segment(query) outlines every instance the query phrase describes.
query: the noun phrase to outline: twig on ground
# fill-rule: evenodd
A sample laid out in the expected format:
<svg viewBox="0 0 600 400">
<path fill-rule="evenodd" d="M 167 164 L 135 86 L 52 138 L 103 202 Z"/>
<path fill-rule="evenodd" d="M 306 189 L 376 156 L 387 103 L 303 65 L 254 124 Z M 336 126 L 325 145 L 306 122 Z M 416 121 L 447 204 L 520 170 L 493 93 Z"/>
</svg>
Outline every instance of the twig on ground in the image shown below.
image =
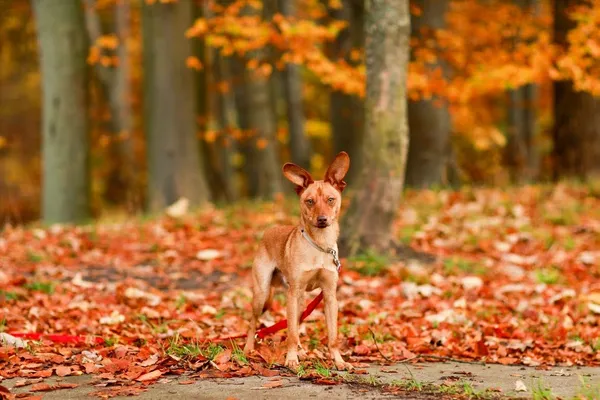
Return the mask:
<svg viewBox="0 0 600 400">
<path fill-rule="evenodd" d="M 390 362 L 394 362 L 393 360 L 388 357 L 384 354 L 383 353 L 379 347 L 377 342 L 376 337 L 374 333 L 371 329 L 372 328 L 368 328 L 373 338 L 373 340 L 378 351 L 386 361 Z"/>
</svg>

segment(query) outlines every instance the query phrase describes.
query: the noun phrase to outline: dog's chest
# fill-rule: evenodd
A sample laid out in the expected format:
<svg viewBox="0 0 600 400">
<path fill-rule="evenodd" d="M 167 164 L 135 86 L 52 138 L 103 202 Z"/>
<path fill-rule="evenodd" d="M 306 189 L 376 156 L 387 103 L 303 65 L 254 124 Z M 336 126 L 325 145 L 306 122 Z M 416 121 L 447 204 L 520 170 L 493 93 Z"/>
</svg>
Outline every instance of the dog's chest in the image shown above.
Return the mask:
<svg viewBox="0 0 600 400">
<path fill-rule="evenodd" d="M 330 254 L 321 252 L 313 251 L 308 251 L 305 255 L 301 261 L 301 270 L 305 272 L 316 272 L 320 270 L 329 270 L 335 273 L 336 268 L 333 262 L 333 258 Z"/>
</svg>

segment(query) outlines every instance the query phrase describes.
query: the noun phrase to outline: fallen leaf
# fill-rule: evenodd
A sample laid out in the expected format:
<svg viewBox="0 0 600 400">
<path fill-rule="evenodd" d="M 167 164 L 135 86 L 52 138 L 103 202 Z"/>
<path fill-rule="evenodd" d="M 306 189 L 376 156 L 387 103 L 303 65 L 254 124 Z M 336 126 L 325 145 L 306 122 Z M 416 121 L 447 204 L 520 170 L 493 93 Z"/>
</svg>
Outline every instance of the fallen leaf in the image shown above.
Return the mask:
<svg viewBox="0 0 600 400">
<path fill-rule="evenodd" d="M 232 352 L 231 349 L 227 349 L 227 350 L 221 352 L 214 360 L 215 363 L 220 365 L 228 362 L 231 360 L 231 356 Z"/>
<path fill-rule="evenodd" d="M 186 197 L 182 197 L 170 206 L 166 208 L 165 213 L 170 217 L 176 219 L 183 217 L 187 213 L 189 205 L 189 201 Z"/>
<path fill-rule="evenodd" d="M 517 380 L 515 383 L 515 391 L 518 392 L 527 392 L 527 388 L 522 380 Z"/>
<path fill-rule="evenodd" d="M 55 388 L 47 383 L 43 382 L 42 383 L 38 383 L 33 385 L 33 386 L 28 390 L 32 392 L 45 391 L 51 391 Z"/>
<path fill-rule="evenodd" d="M 100 321 L 99 319 L 100 324 L 109 325 L 115 325 L 121 323 L 125 321 L 125 316 L 121 314 L 116 310 L 114 310 L 109 316 L 105 316 L 100 318 Z"/>
<path fill-rule="evenodd" d="M 136 379 L 137 381 L 142 382 L 158 379 L 158 378 L 164 373 L 159 370 L 155 370 L 153 371 L 142 375 Z"/>
<path fill-rule="evenodd" d="M 264 388 L 274 388 L 283 386 L 283 381 L 279 380 L 278 381 L 274 381 L 268 382 L 264 384 L 263 385 Z"/>
<path fill-rule="evenodd" d="M 64 377 L 70 375 L 71 373 L 72 372 L 70 367 L 68 366 L 57 366 L 55 370 L 57 376 L 62 377 Z"/>
<path fill-rule="evenodd" d="M 222 256 L 222 254 L 219 250 L 211 249 L 203 249 L 205 250 L 201 250 L 196 253 L 196 257 L 198 260 L 205 261 L 209 261 L 218 258 Z"/>
<path fill-rule="evenodd" d="M 159 359 L 159 355 L 158 354 L 154 354 L 140 364 L 140 366 L 145 367 L 151 366 L 157 363 Z"/>
<path fill-rule="evenodd" d="M 79 385 L 75 383 L 64 382 L 60 382 L 55 386 L 60 389 L 70 389 L 78 387 Z"/>
<path fill-rule="evenodd" d="M 4 344 L 8 346 L 16 347 L 17 348 L 23 348 L 27 346 L 27 342 L 21 339 L 6 333 L 2 332 L 0 332 L 0 344 Z"/>
<path fill-rule="evenodd" d="M 11 400 L 15 399 L 15 395 L 11 393 L 9 389 L 2 385 L 0 385 L 0 400 Z"/>
<path fill-rule="evenodd" d="M 361 345 L 354 346 L 353 353 L 360 356 L 364 356 L 370 354 L 371 350 L 365 345 Z"/>
</svg>

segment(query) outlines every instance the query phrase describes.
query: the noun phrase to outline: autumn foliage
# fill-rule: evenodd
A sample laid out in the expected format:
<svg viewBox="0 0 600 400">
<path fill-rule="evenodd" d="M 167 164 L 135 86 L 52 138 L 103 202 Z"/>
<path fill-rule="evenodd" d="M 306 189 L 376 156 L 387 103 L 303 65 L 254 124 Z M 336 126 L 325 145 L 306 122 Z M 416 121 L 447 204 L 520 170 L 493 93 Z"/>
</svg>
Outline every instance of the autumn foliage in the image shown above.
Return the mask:
<svg viewBox="0 0 600 400">
<path fill-rule="evenodd" d="M 210 210 L 174 219 L 167 217 L 143 223 L 125 222 L 86 227 L 37 229 L 11 228 L 0 237 L 0 256 L 4 263 L 0 276 L 0 299 L 3 308 L 0 323 L 0 377 L 19 377 L 22 386 L 39 384 L 39 378 L 89 373 L 110 387 L 98 390 L 98 396 L 129 391 L 135 393 L 169 373 L 194 378 L 287 374 L 272 367 L 283 364 L 285 329 L 261 342 L 256 355 L 247 357 L 240 352 L 241 341 L 218 341 L 245 332 L 250 311 L 248 275 L 260 232 L 275 223 L 295 223 L 296 217 L 289 214 L 290 204 L 279 203 Z M 358 368 L 366 363 L 410 360 L 427 362 L 429 356 L 544 367 L 559 365 L 600 365 L 598 316 L 600 312 L 600 237 L 598 188 L 561 185 L 501 191 L 495 189 L 408 193 L 395 227 L 396 235 L 415 250 L 413 257 L 366 255 L 344 260 L 339 293 L 343 354 Z M 324 318 L 320 307 L 308 319 L 302 340 L 310 355 L 305 369 L 327 363 Z M 269 325 L 285 317 L 285 297 L 276 295 L 271 310 L 261 318 L 261 324 Z M 314 375 L 315 379 L 331 384 L 332 379 Z M 36 333 L 40 335 L 19 337 L 19 333 Z"/>
</svg>

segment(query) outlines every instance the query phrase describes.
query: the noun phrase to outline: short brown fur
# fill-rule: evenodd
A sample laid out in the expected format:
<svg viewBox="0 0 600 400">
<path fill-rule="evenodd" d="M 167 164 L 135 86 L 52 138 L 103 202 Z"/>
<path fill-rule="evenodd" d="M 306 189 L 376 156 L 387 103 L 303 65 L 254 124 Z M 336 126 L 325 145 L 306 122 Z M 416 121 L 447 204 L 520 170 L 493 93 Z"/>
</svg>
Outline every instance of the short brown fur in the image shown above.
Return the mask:
<svg viewBox="0 0 600 400">
<path fill-rule="evenodd" d="M 254 350 L 254 345 L 257 321 L 270 301 L 272 287 L 277 280 L 287 284 L 287 306 L 288 328 L 286 366 L 294 369 L 298 367 L 299 359 L 304 357 L 305 353 L 301 346 L 298 331 L 299 320 L 304 304 L 305 292 L 321 287 L 324 297 L 329 352 L 337 368 L 341 370 L 352 369 L 351 365 L 342 359 L 337 340 L 337 323 L 338 305 L 336 296 L 338 273 L 331 254 L 322 252 L 312 246 L 307 239 L 302 236 L 302 228 L 317 245 L 324 249 L 332 248 L 337 252 L 337 241 L 339 234 L 338 220 L 340 209 L 342 192 L 346 185 L 343 179 L 349 168 L 350 160 L 346 152 L 340 152 L 328 168 L 323 181 L 315 181 L 307 171 L 297 165 L 288 163 L 283 166 L 283 173 L 295 186 L 300 199 L 301 216 L 299 226 L 276 226 L 265 232 L 254 261 L 252 274 L 253 288 L 252 314 L 244 351 L 248 353 Z"/>
</svg>

